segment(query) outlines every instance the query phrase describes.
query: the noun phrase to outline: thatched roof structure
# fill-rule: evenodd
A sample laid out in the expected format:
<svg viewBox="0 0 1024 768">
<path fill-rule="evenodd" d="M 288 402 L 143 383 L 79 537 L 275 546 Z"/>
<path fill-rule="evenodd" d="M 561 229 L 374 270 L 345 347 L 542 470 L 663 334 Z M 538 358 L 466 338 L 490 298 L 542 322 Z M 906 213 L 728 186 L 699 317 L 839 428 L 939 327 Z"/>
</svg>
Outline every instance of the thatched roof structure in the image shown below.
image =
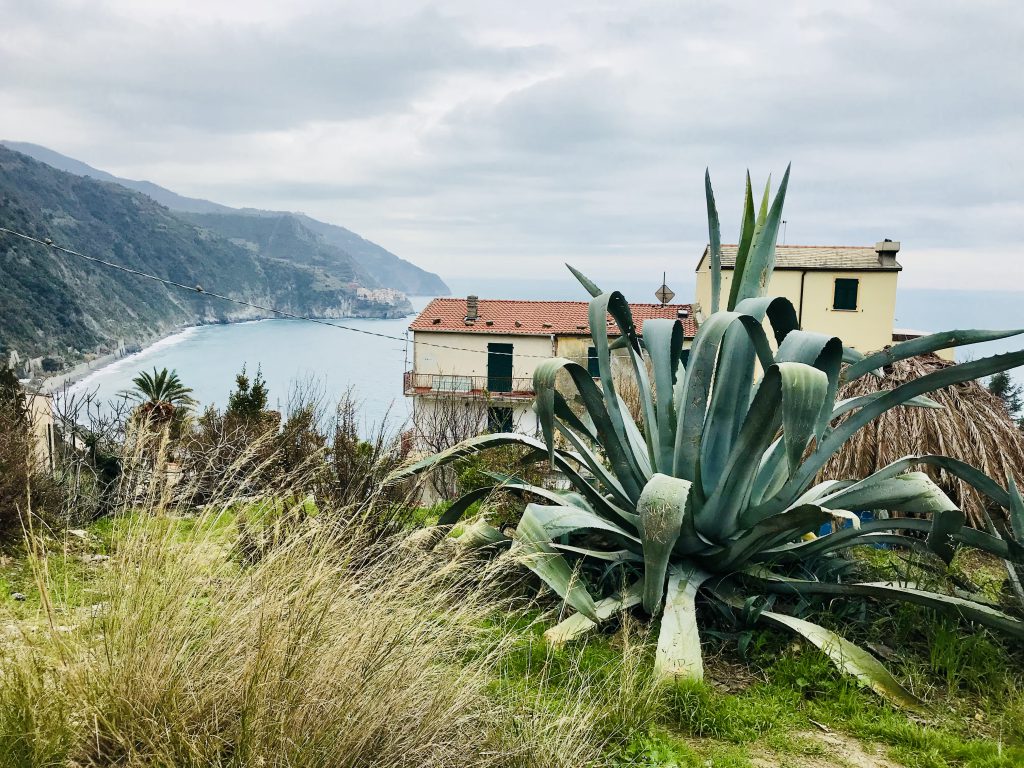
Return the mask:
<svg viewBox="0 0 1024 768">
<path fill-rule="evenodd" d="M 890 410 L 858 432 L 824 467 L 821 474 L 823 478 L 861 478 L 908 454 L 944 454 L 975 466 L 1004 486 L 1007 470 L 1019 481 L 1024 475 L 1024 434 L 1010 417 L 1002 401 L 979 382 L 973 381 L 941 389 L 928 395 L 942 405 L 943 409 L 900 407 Z M 865 376 L 840 388 L 840 398 L 847 398 L 890 389 L 952 364 L 933 355 L 923 355 L 887 366 L 884 377 Z M 961 508 L 973 527 L 984 529 L 984 509 L 992 503 L 964 482 L 934 467 L 921 466 Z"/>
</svg>

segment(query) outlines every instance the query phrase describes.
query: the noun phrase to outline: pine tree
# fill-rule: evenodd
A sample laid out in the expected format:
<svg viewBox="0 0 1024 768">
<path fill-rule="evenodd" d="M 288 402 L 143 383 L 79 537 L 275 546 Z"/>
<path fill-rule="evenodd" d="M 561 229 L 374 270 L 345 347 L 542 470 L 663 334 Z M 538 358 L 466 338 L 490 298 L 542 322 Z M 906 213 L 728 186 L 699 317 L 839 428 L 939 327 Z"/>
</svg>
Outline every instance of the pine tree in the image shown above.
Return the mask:
<svg viewBox="0 0 1024 768">
<path fill-rule="evenodd" d="M 1023 387 L 1012 379 L 1009 373 L 1004 371 L 993 375 L 987 383 L 988 390 L 1001 399 L 1010 417 L 1017 421 L 1018 425 L 1024 428 L 1024 420 L 1021 416 L 1021 411 L 1024 406 L 1024 398 L 1022 394 Z"/>
</svg>

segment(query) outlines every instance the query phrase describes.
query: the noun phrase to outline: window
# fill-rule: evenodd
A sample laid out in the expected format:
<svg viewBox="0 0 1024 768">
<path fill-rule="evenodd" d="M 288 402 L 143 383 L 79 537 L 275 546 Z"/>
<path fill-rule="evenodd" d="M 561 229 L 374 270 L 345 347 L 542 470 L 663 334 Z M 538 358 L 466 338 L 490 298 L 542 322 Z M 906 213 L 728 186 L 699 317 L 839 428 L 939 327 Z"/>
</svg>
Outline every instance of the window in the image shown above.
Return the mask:
<svg viewBox="0 0 1024 768">
<path fill-rule="evenodd" d="M 856 310 L 858 306 L 858 296 L 859 280 L 848 278 L 836 278 L 835 282 L 833 308 L 835 310 Z"/>
<path fill-rule="evenodd" d="M 487 427 L 489 432 L 509 432 L 513 431 L 513 420 L 512 409 L 507 407 L 489 407 L 487 413 L 488 426 Z"/>
<path fill-rule="evenodd" d="M 587 366 L 589 374 L 592 378 L 600 378 L 600 372 L 598 360 L 597 351 L 595 347 L 591 346 L 588 350 Z"/>
</svg>

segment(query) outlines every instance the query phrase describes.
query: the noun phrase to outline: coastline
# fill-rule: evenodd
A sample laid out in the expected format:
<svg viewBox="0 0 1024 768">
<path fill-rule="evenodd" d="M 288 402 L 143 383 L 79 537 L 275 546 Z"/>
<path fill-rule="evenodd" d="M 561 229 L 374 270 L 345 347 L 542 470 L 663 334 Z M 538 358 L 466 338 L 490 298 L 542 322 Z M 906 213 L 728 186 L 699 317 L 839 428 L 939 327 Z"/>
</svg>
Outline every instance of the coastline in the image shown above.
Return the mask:
<svg viewBox="0 0 1024 768">
<path fill-rule="evenodd" d="M 238 325 L 271 321 L 283 319 L 278 317 L 259 317 L 212 323 L 200 323 L 177 329 L 148 343 L 139 350 L 122 356 L 112 353 L 98 357 L 90 361 L 83 361 L 66 372 L 44 379 L 38 386 L 38 392 L 45 395 L 54 395 L 63 391 L 71 393 L 81 392 L 87 388 L 91 379 L 102 371 L 106 373 L 129 364 L 134 360 L 155 350 L 173 346 L 190 337 L 202 328 L 214 325 Z M 311 317 L 310 320 L 391 319 L 397 318 L 371 318 L 353 316 L 349 317 Z M 415 309 L 402 317 L 410 317 L 418 313 Z"/>
<path fill-rule="evenodd" d="M 153 341 L 135 352 L 119 356 L 115 352 L 78 364 L 68 371 L 43 380 L 39 386 L 39 392 L 52 395 L 65 389 L 71 391 L 84 387 L 90 378 L 101 371 L 105 371 L 128 362 L 150 351 L 174 345 L 195 333 L 200 326 L 196 325 L 174 331 Z"/>
</svg>

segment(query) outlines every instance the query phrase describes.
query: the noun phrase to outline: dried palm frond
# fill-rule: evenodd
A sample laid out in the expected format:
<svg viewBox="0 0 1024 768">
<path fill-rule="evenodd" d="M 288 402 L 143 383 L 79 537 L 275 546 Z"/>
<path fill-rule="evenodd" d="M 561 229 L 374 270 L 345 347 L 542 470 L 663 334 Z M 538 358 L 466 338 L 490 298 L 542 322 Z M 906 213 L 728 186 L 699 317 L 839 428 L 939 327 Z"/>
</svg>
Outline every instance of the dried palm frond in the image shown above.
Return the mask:
<svg viewBox="0 0 1024 768">
<path fill-rule="evenodd" d="M 928 395 L 944 407 L 940 409 L 901 406 L 887 411 L 858 432 L 830 459 L 821 472 L 821 478 L 864 477 L 908 454 L 942 454 L 965 461 L 993 478 L 1005 478 L 1008 471 L 1019 480 L 1024 474 L 1024 435 L 1011 418 L 1002 401 L 978 381 L 969 381 L 937 390 Z M 953 364 L 931 354 L 899 361 L 885 368 L 883 377 L 864 376 L 840 389 L 840 398 L 851 398 L 896 387 Z M 922 468 L 961 507 L 973 527 L 985 529 L 984 510 L 992 503 L 964 481 L 935 466 Z"/>
</svg>

